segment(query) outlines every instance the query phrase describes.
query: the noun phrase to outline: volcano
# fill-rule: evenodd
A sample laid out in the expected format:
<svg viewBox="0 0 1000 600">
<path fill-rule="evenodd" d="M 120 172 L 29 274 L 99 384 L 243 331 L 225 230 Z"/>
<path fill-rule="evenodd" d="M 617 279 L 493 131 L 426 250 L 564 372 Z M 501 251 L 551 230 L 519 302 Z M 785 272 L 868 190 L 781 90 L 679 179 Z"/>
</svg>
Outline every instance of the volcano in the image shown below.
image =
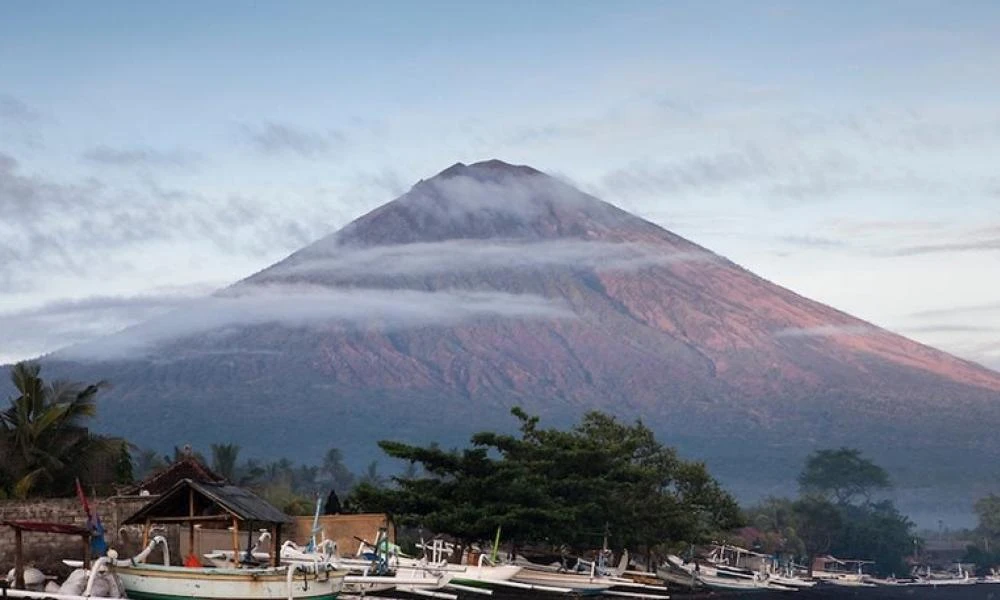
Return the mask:
<svg viewBox="0 0 1000 600">
<path fill-rule="evenodd" d="M 378 456 L 374 441 L 387 438 L 461 445 L 474 430 L 514 426 L 508 410 L 516 405 L 552 424 L 571 423 L 592 408 L 643 421 L 689 456 L 703 458 L 733 488 L 764 493 L 796 471 L 813 448 L 848 444 L 868 451 L 901 481 L 919 482 L 930 469 L 967 482 L 1000 457 L 1000 374 L 915 342 L 785 289 L 694 243 L 534 169 L 495 161 L 454 165 L 330 235 L 218 293 L 208 308 L 188 308 L 89 345 L 50 357 L 46 369 L 79 380 L 109 379 L 114 386 L 101 407 L 101 427 L 151 446 L 239 442 L 247 452 L 317 460 L 329 446 L 339 446 L 358 463 Z"/>
</svg>

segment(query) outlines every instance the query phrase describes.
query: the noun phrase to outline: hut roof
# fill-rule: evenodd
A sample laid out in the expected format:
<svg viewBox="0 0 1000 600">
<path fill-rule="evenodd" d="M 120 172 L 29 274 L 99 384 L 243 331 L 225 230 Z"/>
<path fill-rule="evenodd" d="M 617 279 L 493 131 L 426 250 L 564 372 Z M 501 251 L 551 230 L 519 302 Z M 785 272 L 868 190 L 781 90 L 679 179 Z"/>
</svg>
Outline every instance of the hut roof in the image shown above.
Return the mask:
<svg viewBox="0 0 1000 600">
<path fill-rule="evenodd" d="M 148 520 L 154 522 L 217 520 L 230 520 L 234 518 L 240 521 L 253 521 L 257 523 L 278 524 L 292 522 L 290 517 L 263 499 L 246 489 L 223 483 L 210 483 L 200 482 L 189 479 L 183 479 L 131 516 L 124 520 L 124 524 L 142 523 Z"/>
<path fill-rule="evenodd" d="M 198 482 L 209 483 L 225 483 L 225 478 L 215 473 L 193 456 L 186 456 L 173 463 L 168 467 L 148 477 L 144 480 L 122 491 L 126 495 L 137 495 L 144 490 L 152 495 L 160 495 L 168 490 L 181 480 L 188 479 Z"/>
<path fill-rule="evenodd" d="M 91 533 L 88 529 L 74 525 L 69 524 L 31 521 L 9 520 L 3 520 L 0 524 L 18 530 L 34 532 L 76 535 L 90 537 Z"/>
</svg>

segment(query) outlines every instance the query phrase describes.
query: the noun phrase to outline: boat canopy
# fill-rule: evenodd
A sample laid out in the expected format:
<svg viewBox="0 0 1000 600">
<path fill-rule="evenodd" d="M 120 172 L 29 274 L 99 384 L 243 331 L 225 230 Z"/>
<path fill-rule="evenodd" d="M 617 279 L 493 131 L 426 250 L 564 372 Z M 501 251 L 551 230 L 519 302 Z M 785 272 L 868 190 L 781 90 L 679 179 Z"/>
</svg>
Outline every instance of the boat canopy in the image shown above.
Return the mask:
<svg viewBox="0 0 1000 600">
<path fill-rule="evenodd" d="M 167 522 L 226 521 L 234 520 L 274 525 L 292 523 L 292 518 L 249 490 L 228 484 L 199 482 L 189 479 L 182 479 L 154 500 L 123 521 L 123 524 L 139 524 L 153 522 L 163 523 Z"/>
</svg>

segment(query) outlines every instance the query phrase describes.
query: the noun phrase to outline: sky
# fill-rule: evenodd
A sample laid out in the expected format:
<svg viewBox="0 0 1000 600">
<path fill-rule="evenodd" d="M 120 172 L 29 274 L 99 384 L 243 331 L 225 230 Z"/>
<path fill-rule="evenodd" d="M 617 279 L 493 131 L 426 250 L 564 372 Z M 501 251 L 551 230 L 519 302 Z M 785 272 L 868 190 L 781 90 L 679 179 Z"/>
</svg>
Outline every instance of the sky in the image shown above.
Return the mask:
<svg viewBox="0 0 1000 600">
<path fill-rule="evenodd" d="M 154 317 L 267 267 L 454 163 L 495 158 L 544 170 L 694 241 L 783 286 L 882 326 L 966 358 L 1000 369 L 1000 77 L 1000 4 L 993 2 L 638 2 L 264 2 L 76 3 L 9 0 L 0 4 L 0 363 L 29 358 Z"/>
</svg>

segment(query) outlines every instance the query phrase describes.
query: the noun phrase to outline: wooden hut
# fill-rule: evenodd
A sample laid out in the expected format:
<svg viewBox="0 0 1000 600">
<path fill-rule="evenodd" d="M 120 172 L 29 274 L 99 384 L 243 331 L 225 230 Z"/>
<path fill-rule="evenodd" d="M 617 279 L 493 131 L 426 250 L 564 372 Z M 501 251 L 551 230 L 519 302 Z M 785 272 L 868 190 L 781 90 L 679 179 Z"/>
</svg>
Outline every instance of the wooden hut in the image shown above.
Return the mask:
<svg viewBox="0 0 1000 600">
<path fill-rule="evenodd" d="M 209 526 L 214 525 L 220 528 L 231 527 L 233 548 L 236 556 L 240 556 L 240 544 L 239 535 L 240 525 L 249 532 L 256 527 L 268 527 L 274 540 L 279 540 L 282 527 L 293 522 L 290 517 L 263 499 L 246 489 L 224 483 L 208 483 L 183 478 L 151 502 L 124 520 L 124 524 L 144 525 L 144 544 L 148 543 L 151 524 L 187 524 L 189 533 L 189 548 L 195 548 L 195 524 Z M 275 550 L 272 554 L 274 566 L 280 566 L 280 553 Z"/>
<path fill-rule="evenodd" d="M 15 535 L 15 550 L 14 585 L 16 589 L 25 590 L 24 571 L 23 532 L 49 533 L 78 536 L 82 539 L 83 560 L 84 564 L 88 564 L 90 559 L 90 548 L 91 532 L 85 528 L 68 524 L 28 521 L 4 520 L 0 524 L 14 529 Z"/>
</svg>

